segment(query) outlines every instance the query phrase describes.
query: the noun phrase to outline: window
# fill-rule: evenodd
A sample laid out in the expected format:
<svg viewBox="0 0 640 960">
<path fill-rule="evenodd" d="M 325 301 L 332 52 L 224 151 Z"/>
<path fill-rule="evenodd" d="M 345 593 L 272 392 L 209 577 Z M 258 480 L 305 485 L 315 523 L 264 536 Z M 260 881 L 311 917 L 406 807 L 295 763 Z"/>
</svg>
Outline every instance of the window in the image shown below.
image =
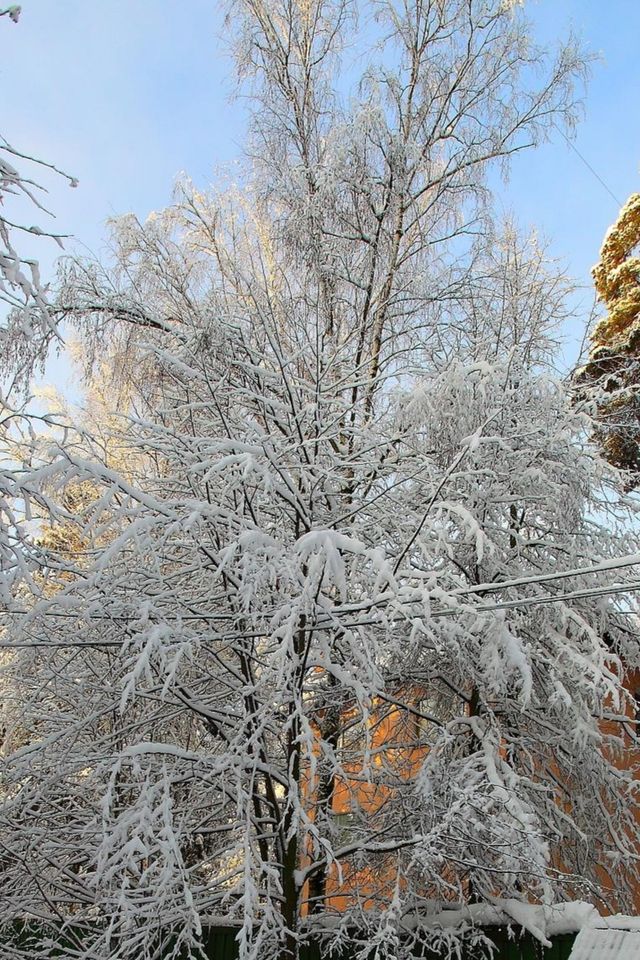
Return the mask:
<svg viewBox="0 0 640 960">
<path fill-rule="evenodd" d="M 413 724 L 413 733 L 416 739 L 420 741 L 427 739 L 436 725 L 431 717 L 437 718 L 439 713 L 437 700 L 427 695 L 422 695 L 415 703 L 414 708 L 416 712 L 412 714 Z"/>
<path fill-rule="evenodd" d="M 334 837 L 334 845 L 341 846 L 349 842 L 353 837 L 353 833 L 355 821 L 353 812 L 332 812 L 332 821 Z"/>
<path fill-rule="evenodd" d="M 337 740 L 337 750 L 338 758 L 341 763 L 354 761 L 361 757 L 366 745 L 366 732 L 364 723 L 360 717 L 353 717 L 351 718 L 344 718 Z"/>
<path fill-rule="evenodd" d="M 431 740 L 440 726 L 456 717 L 464 714 L 466 705 L 465 701 L 446 690 L 436 688 L 426 692 L 418 693 L 412 705 L 412 710 L 410 714 L 410 736 L 419 742 Z"/>
</svg>

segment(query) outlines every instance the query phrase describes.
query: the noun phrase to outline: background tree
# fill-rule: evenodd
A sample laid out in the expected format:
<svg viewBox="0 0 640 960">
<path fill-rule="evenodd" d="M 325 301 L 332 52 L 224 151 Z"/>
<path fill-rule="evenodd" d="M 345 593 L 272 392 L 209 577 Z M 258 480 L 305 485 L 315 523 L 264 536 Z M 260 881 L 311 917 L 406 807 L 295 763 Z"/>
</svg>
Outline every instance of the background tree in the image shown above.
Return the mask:
<svg viewBox="0 0 640 960">
<path fill-rule="evenodd" d="M 74 187 L 77 181 L 49 163 L 20 152 L 0 133 L 0 305 L 6 307 L 0 319 L 0 504 L 0 559 L 3 573 L 0 601 L 4 605 L 10 603 L 11 587 L 18 581 L 34 585 L 30 572 L 39 567 L 38 550 L 33 543 L 30 526 L 32 508 L 41 513 L 51 509 L 52 503 L 42 494 L 40 473 L 33 469 L 33 434 L 40 426 L 55 423 L 55 417 L 40 418 L 28 404 L 25 396 L 34 367 L 43 363 L 52 342 L 59 338 L 56 321 L 49 309 L 46 286 L 42 283 L 38 261 L 20 251 L 16 237 L 47 237 L 61 244 L 61 236 L 27 223 L 35 210 L 51 215 L 40 200 L 46 189 L 34 180 L 32 171 L 48 169 L 63 177 Z M 17 24 L 21 11 L 20 4 L 0 8 L 0 28 L 11 22 Z"/>
<path fill-rule="evenodd" d="M 600 260 L 593 270 L 596 292 L 607 312 L 593 330 L 587 363 L 578 370 L 576 379 L 580 387 L 587 387 L 589 397 L 595 401 L 597 408 L 597 437 L 607 460 L 623 472 L 624 481 L 630 488 L 637 485 L 640 468 L 640 401 L 638 397 L 638 384 L 640 380 L 640 296 L 638 246 L 640 242 L 640 194 L 633 194 L 622 209 L 617 220 L 607 233 L 600 254 Z"/>
</svg>

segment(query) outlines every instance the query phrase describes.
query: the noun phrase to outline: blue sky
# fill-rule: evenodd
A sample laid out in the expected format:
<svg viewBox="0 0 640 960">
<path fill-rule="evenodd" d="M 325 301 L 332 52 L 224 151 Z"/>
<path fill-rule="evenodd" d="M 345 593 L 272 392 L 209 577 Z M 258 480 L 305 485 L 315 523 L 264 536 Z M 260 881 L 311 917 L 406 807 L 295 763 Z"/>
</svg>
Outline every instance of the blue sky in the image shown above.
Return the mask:
<svg viewBox="0 0 640 960">
<path fill-rule="evenodd" d="M 130 210 L 142 217 L 169 201 L 174 177 L 183 170 L 203 185 L 237 156 L 243 139 L 242 102 L 232 103 L 233 69 L 222 39 L 225 30 L 219 1 L 207 0 L 25 0 L 19 25 L 0 20 L 1 132 L 19 148 L 52 160 L 81 180 L 77 191 L 51 181 L 50 204 L 57 213 L 57 228 L 76 236 L 77 242 L 99 254 L 105 239 L 104 220 Z M 571 26 L 601 58 L 595 67 L 575 145 L 620 201 L 640 188 L 640 66 L 640 2 L 633 0 L 525 0 L 540 43 L 552 43 Z M 605 231 L 617 214 L 617 204 L 559 135 L 554 142 L 515 160 L 508 186 L 500 186 L 502 204 L 524 228 L 534 226 L 551 241 L 552 250 L 582 285 L 585 313 L 590 303 L 589 274 Z M 53 256 L 40 247 L 39 254 L 46 272 Z"/>
</svg>

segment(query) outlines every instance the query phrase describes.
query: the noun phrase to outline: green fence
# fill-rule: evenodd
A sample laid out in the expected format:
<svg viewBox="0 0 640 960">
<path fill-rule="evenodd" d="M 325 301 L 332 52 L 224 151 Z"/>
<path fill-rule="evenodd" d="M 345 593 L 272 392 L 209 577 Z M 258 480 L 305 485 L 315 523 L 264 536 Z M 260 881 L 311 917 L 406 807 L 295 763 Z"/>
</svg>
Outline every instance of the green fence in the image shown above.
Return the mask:
<svg viewBox="0 0 640 960">
<path fill-rule="evenodd" d="M 520 935 L 514 933 L 513 928 L 495 926 L 485 928 L 486 935 L 495 945 L 494 960 L 568 960 L 577 934 L 564 934 L 551 937 L 552 946 L 546 948 L 528 932 L 524 932 Z M 204 930 L 203 943 L 205 954 L 209 960 L 238 960 L 238 950 L 235 938 L 238 928 L 224 927 L 217 927 Z M 340 955 L 330 954 L 318 943 L 302 946 L 300 960 L 329 960 L 354 960 L 355 952 L 348 951 Z M 423 950 L 415 953 L 416 960 L 442 960 L 443 954 L 432 950 Z M 470 949 L 463 953 L 463 960 L 475 960 L 486 953 L 477 953 Z"/>
<path fill-rule="evenodd" d="M 45 960 L 66 960 L 79 954 L 87 928 L 70 926 L 62 935 L 55 934 L 38 923 L 16 924 L 0 933 L 0 954 L 10 954 L 9 949 L 2 951 L 2 943 L 18 949 L 22 955 Z M 576 934 L 563 934 L 551 938 L 552 946 L 546 948 L 528 932 L 518 934 L 508 927 L 492 926 L 484 928 L 485 935 L 495 944 L 493 960 L 568 960 Z M 238 960 L 237 926 L 216 926 L 203 929 L 203 952 L 208 960 Z M 302 946 L 299 960 L 355 960 L 356 950 L 349 950 L 340 954 L 330 953 L 319 941 Z M 440 960 L 448 954 L 422 948 L 414 952 L 415 960 Z M 486 956 L 486 952 L 469 948 L 462 953 L 462 960 L 474 960 Z"/>
</svg>

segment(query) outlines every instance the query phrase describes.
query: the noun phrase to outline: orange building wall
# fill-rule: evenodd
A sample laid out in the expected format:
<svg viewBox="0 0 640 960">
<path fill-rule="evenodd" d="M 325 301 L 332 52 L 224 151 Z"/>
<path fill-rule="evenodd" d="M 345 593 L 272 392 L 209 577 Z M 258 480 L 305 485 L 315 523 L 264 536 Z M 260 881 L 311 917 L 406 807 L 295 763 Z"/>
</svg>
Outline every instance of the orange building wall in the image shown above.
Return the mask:
<svg viewBox="0 0 640 960">
<path fill-rule="evenodd" d="M 381 857 L 375 868 L 357 869 L 348 861 L 339 866 L 333 864 L 328 872 L 326 909 L 341 912 L 358 902 L 364 909 L 385 907 L 392 899 L 397 880 L 393 859 Z M 390 708 L 382 720 L 375 720 L 370 727 L 370 743 L 371 765 L 392 767 L 403 778 L 408 780 L 415 776 L 425 755 L 426 747 L 417 744 L 415 733 L 411 729 L 412 718 L 401 708 Z M 332 801 L 332 808 L 335 815 L 347 814 L 355 808 L 376 815 L 386 803 L 393 800 L 393 789 L 367 781 L 366 773 L 358 763 L 345 764 L 346 777 L 336 781 Z M 603 721 L 602 728 L 605 733 L 622 735 L 628 748 L 615 762 L 622 768 L 635 766 L 640 758 L 640 753 L 634 742 L 630 731 L 635 729 L 634 709 L 629 703 L 625 711 L 630 720 L 628 730 L 621 730 L 621 723 L 613 720 Z M 618 911 L 611 878 L 603 871 L 599 870 L 600 880 L 604 889 L 610 891 L 611 912 Z M 626 684 L 631 693 L 640 692 L 640 670 L 628 675 Z M 635 837 L 640 855 L 640 813 L 636 813 L 638 831 Z M 640 915 L 640 887 L 635 896 L 635 911 Z M 308 787 L 308 795 L 313 796 L 313 787 Z M 597 904 L 601 912 L 606 912 L 601 903 Z"/>
</svg>

